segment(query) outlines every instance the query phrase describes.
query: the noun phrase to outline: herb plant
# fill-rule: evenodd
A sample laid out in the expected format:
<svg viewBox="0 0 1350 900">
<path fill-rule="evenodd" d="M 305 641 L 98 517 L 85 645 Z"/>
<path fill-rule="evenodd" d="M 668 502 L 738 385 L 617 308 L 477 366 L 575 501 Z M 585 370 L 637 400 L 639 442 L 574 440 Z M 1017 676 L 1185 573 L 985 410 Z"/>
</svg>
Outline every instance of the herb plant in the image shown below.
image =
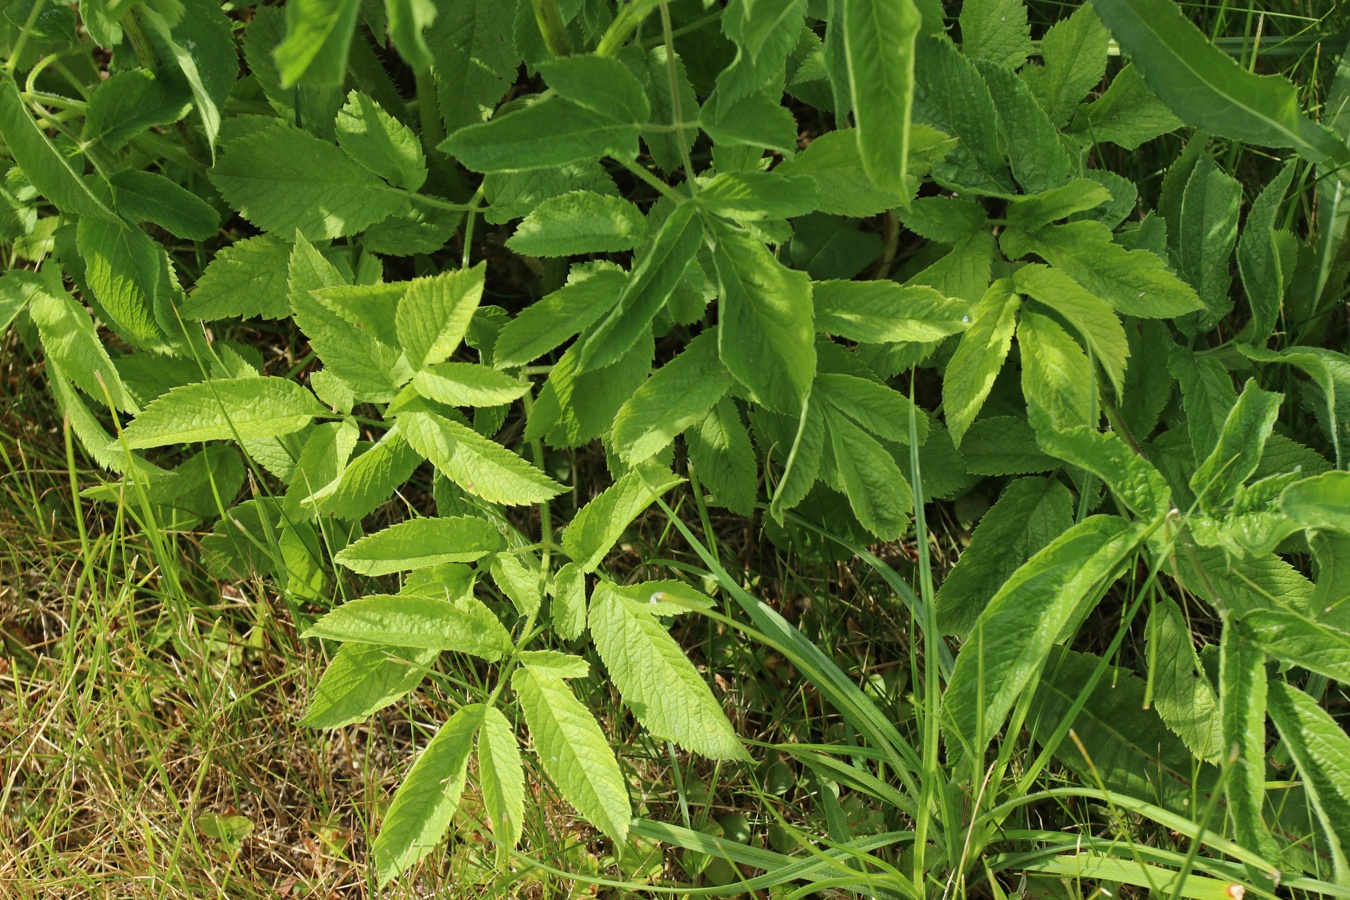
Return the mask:
<svg viewBox="0 0 1350 900">
<path fill-rule="evenodd" d="M 935 0 L 519 0 L 342 0 L 224 9 L 210 0 L 20 1 L 5 12 L 0 134 L 11 162 L 0 195 L 0 225 L 13 265 L 0 279 L 0 321 L 43 350 L 50 387 L 87 454 L 119 478 L 89 491 L 96 500 L 127 498 L 148 527 L 209 530 L 199 553 L 219 579 L 270 578 L 306 636 L 336 649 L 303 723 L 338 729 L 402 699 L 450 652 L 467 697 L 409 766 L 370 851 L 380 885 L 400 876 L 443 840 L 472 778 L 502 866 L 519 861 L 529 773 L 538 772 L 620 852 L 638 835 L 746 866 L 725 892 L 793 883 L 920 897 L 1014 871 L 1077 875 L 1205 898 L 1286 886 L 1341 895 L 1350 883 L 1350 740 L 1323 701 L 1330 684 L 1350 681 L 1349 358 L 1344 353 L 1346 120 L 1306 115 L 1291 82 L 1241 69 L 1166 0 L 1094 0 L 1032 38 L 1020 0 L 967 0 L 953 24 Z M 731 766 L 758 759 L 669 628 L 680 617 L 706 616 L 784 653 L 859 738 L 855 745 L 783 748 L 811 771 L 867 799 L 894 828 L 868 838 L 850 835 L 822 793 L 830 849 L 789 855 L 636 817 L 620 755 L 587 701 L 607 683 L 650 737 Z M 709 506 L 752 521 L 773 541 L 809 558 L 845 552 L 870 565 L 910 607 L 915 630 L 915 703 L 898 723 L 783 617 L 752 595 L 712 551 Z M 1182 834 L 1190 850 L 1122 853 L 1109 842 L 1008 826 L 1026 804 L 1086 798 Z M 617 564 L 614 552 L 635 520 L 656 508 L 702 557 L 709 582 Z M 925 507 L 980 488 L 997 496 L 953 569 L 934 586 Z M 1186 127 L 1184 146 L 1156 188 L 1100 164 Z M 1224 154 L 1245 144 L 1290 156 L 1255 197 L 1226 171 Z M 392 497 L 430 476 L 435 512 L 379 527 Z M 866 548 L 897 540 L 917 546 L 917 589 Z M 1107 597 L 1117 624 L 1104 654 L 1073 648 Z M 607 474 L 584 470 L 575 451 L 599 441 Z M 1134 672 L 1115 659 L 1138 632 L 1145 665 Z M 1219 623 L 1197 653 L 1192 609 Z M 688 498 L 704 525 L 701 539 L 673 506 Z M 1331 99 L 1350 97 L 1350 67 L 1340 62 Z M 1053 760 L 1071 783 L 1038 788 Z"/>
</svg>

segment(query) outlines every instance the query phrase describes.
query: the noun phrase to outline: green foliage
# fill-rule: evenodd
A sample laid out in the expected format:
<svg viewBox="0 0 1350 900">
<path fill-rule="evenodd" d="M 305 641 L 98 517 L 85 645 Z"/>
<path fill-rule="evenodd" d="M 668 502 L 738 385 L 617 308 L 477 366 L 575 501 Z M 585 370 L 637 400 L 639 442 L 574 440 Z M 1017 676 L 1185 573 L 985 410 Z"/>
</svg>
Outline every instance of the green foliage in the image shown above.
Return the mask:
<svg viewBox="0 0 1350 900">
<path fill-rule="evenodd" d="M 728 3 L 295 0 L 246 14 L 189 2 L 80 5 L 90 45 L 67 17 L 7 12 L 11 57 L 0 81 L 0 135 L 7 158 L 0 223 L 12 267 L 0 280 L 0 324 L 43 353 L 52 393 L 93 461 L 121 476 L 90 497 L 141 496 L 147 522 L 202 530 L 202 558 L 218 577 L 272 579 L 304 637 L 338 644 L 302 722 L 342 728 L 408 696 L 430 673 L 457 708 L 418 754 L 381 819 L 371 853 L 380 887 L 415 867 L 455 825 L 482 810 L 501 871 L 540 847 L 526 825 L 540 776 L 622 855 L 655 837 L 688 850 L 686 872 L 714 881 L 714 861 L 765 870 L 738 887 L 763 891 L 792 883 L 917 898 L 1020 870 L 1093 877 L 1207 898 L 1241 874 L 1267 893 L 1286 875 L 1311 892 L 1345 880 L 1350 749 L 1323 693 L 1350 678 L 1349 486 L 1342 470 L 1350 411 L 1350 359 L 1344 352 L 1344 120 L 1309 118 L 1291 82 L 1238 67 L 1168 0 L 1096 0 L 1047 27 L 1018 0 L 967 0 L 954 42 L 933 0 L 732 0 Z M 723 627 L 706 649 L 733 646 L 737 628 L 788 660 L 825 710 L 819 741 L 780 748 L 807 771 L 829 843 L 771 851 L 748 838 L 653 823 L 632 760 L 664 741 L 742 775 L 767 750 L 743 744 L 721 695 L 721 650 L 690 657 L 669 623 L 681 613 Z M 916 654 L 889 706 L 728 570 L 688 526 L 695 520 L 774 540 L 793 564 L 853 557 L 906 608 Z M 1043 795 L 1093 801 L 1193 839 L 1191 852 L 1167 849 L 1154 833 L 1129 856 L 1082 831 L 1083 848 L 1008 820 L 1048 776 L 1070 784 Z M 972 531 L 936 587 L 934 503 Z M 1249 155 L 1208 135 L 1298 152 L 1261 185 L 1246 183 Z M 666 580 L 640 536 L 662 514 L 685 542 Z M 873 546 L 894 541 L 916 546 L 916 589 Z M 1155 137 L 1190 127 L 1180 158 Z M 40 64 L 28 41 L 70 45 Z M 596 714 L 610 695 L 633 719 Z M 1317 180 L 1319 218 L 1300 193 Z"/>
</svg>

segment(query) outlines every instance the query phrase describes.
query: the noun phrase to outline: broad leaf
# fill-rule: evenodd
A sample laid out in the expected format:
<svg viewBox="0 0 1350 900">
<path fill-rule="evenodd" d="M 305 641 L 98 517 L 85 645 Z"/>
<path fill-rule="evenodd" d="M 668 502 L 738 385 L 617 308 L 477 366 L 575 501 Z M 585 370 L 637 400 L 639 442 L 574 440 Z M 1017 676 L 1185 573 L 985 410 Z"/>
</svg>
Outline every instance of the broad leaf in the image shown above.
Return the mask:
<svg viewBox="0 0 1350 900">
<path fill-rule="evenodd" d="M 614 421 L 613 440 L 622 458 L 631 465 L 651 457 L 669 445 L 677 435 L 703 420 L 711 409 L 733 384 L 719 357 L 715 332 L 706 332 L 690 342 L 678 356 L 660 368 L 621 407 Z"/>
<path fill-rule="evenodd" d="M 411 449 L 395 423 L 378 442 L 348 464 L 338 479 L 315 493 L 303 502 L 317 508 L 320 512 L 348 520 L 359 521 L 393 496 L 396 489 L 406 482 L 421 461 L 417 453 Z"/>
<path fill-rule="evenodd" d="M 578 563 L 570 562 L 560 568 L 554 579 L 551 616 L 554 629 L 564 640 L 574 640 L 581 636 L 586 627 L 587 612 L 586 573 Z"/>
<path fill-rule="evenodd" d="M 1350 634 L 1313 620 L 1291 609 L 1264 608 L 1246 611 L 1241 618 L 1244 635 L 1258 644 L 1274 659 L 1299 666 L 1343 683 L 1350 683 Z"/>
<path fill-rule="evenodd" d="M 1054 310 L 1074 328 L 1092 351 L 1094 359 L 1108 376 L 1118 395 L 1122 394 L 1127 363 L 1130 352 L 1125 330 L 1110 306 L 1089 292 L 1059 269 L 1030 263 L 1014 272 L 1013 283 L 1015 288 Z"/>
<path fill-rule="evenodd" d="M 820 281 L 812 284 L 812 298 L 815 309 L 815 327 L 821 331 L 835 334 L 850 340 L 872 343 L 912 341 L 936 341 L 970 328 L 971 308 L 960 300 L 946 298 L 932 288 L 921 285 L 902 286 L 890 281 L 868 281 Z"/>
<path fill-rule="evenodd" d="M 665 492 L 683 480 L 655 466 L 637 468 L 623 477 L 584 506 L 571 521 L 563 535 L 563 550 L 586 573 L 593 572 L 633 520 Z"/>
<path fill-rule="evenodd" d="M 530 616 L 537 612 L 542 602 L 541 573 L 537 559 L 528 564 L 517 554 L 500 554 L 493 559 L 489 571 L 494 584 L 507 596 L 522 616 Z"/>
<path fill-rule="evenodd" d="M 914 501 L 911 487 L 892 456 L 882 445 L 847 418 L 831 407 L 825 410 L 826 429 L 833 455 L 835 467 L 852 509 L 861 524 L 883 540 L 896 540 L 907 531 Z"/>
<path fill-rule="evenodd" d="M 334 557 L 334 561 L 361 574 L 373 576 L 414 569 L 427 568 L 449 562 L 471 562 L 494 552 L 500 547 L 501 539 L 493 525 L 482 518 L 467 517 L 417 518 L 391 526 L 348 545 Z"/>
<path fill-rule="evenodd" d="M 543 502 L 562 492 L 565 488 L 509 450 L 481 436 L 467 426 L 433 413 L 413 412 L 399 416 L 400 429 L 411 446 L 451 480 L 467 491 L 491 502 L 518 505 Z"/>
<path fill-rule="evenodd" d="M 478 735 L 477 751 L 478 763 L 478 776 L 482 789 L 485 812 L 498 846 L 499 858 L 505 859 L 518 843 L 523 830 L 524 814 L 525 777 L 515 730 L 501 712 L 494 706 L 485 707 L 483 723 Z"/>
<path fill-rule="evenodd" d="M 1196 327 L 1203 331 L 1214 327 L 1232 308 L 1229 290 L 1231 279 L 1230 256 L 1237 237 L 1238 214 L 1243 191 L 1238 181 L 1220 170 L 1207 156 L 1196 164 L 1187 182 L 1180 209 L 1180 220 L 1173 251 L 1179 273 L 1194 287 L 1207 308 L 1198 316 Z"/>
<path fill-rule="evenodd" d="M 748 433 L 734 402 L 723 397 L 700 423 L 684 432 L 688 455 L 696 476 L 713 494 L 711 502 L 725 507 L 740 515 L 751 515 L 758 490 L 758 462 Z"/>
<path fill-rule="evenodd" d="M 361 643 L 344 643 L 326 668 L 307 711 L 300 724 L 323 729 L 338 728 L 364 720 L 372 713 L 398 700 L 417 687 L 440 651 L 432 649 L 416 649 Z"/>
<path fill-rule="evenodd" d="M 424 596 L 398 596 L 377 594 L 346 602 L 321 618 L 306 630 L 302 637 L 315 638 L 441 651 L 456 651 L 480 657 L 492 663 L 512 648 L 511 637 L 491 610 L 471 596 L 471 584 L 468 593 L 452 599 L 440 599 Z"/>
<path fill-rule="evenodd" d="M 352 158 L 393 185 L 412 191 L 418 191 L 427 180 L 426 159 L 417 135 L 411 128 L 395 119 L 373 99 L 353 89 L 347 96 L 347 101 L 337 115 L 336 134 L 339 145 Z"/>
<path fill-rule="evenodd" d="M 542 201 L 524 220 L 507 243 L 510 248 L 523 256 L 556 257 L 587 253 L 615 252 L 633 249 L 643 240 L 648 223 L 636 206 L 623 199 L 585 191 L 576 191 Z"/>
<path fill-rule="evenodd" d="M 1017 331 L 1022 363 L 1022 386 L 1028 409 L 1028 419 L 1038 434 L 1081 427 L 1095 428 L 1098 411 L 1094 395 L 1094 374 L 1089 360 L 1077 343 L 1051 318 L 1028 309 L 1023 309 Z"/>
<path fill-rule="evenodd" d="M 461 128 L 438 147 L 456 158 L 467 168 L 481 172 L 519 171 L 555 167 L 605 156 L 627 159 L 637 157 L 639 126 L 636 122 L 617 120 L 557 96 L 482 123 Z"/>
<path fill-rule="evenodd" d="M 943 401 L 947 425 L 955 444 L 959 447 L 963 436 L 979 412 L 1010 349 L 1020 300 L 1011 293 L 1011 282 L 1000 280 L 991 286 L 973 312 L 971 327 L 962 335 L 956 350 L 948 364 L 943 383 Z"/>
<path fill-rule="evenodd" d="M 1219 509 L 1234 499 L 1243 484 L 1255 471 L 1276 421 L 1283 395 L 1260 390 L 1253 378 L 1247 384 L 1229 414 L 1213 450 L 1198 466 L 1189 483 L 1203 510 Z"/>
<path fill-rule="evenodd" d="M 1234 767 L 1224 787 L 1237 839 L 1241 845 L 1262 855 L 1266 859 L 1278 862 L 1279 854 L 1274 841 L 1262 820 L 1262 810 L 1265 804 L 1267 675 L 1265 654 L 1253 643 L 1244 639 L 1236 621 L 1229 616 L 1223 623 L 1220 647 L 1220 689 L 1219 694 L 1224 754 L 1236 754 Z"/>
<path fill-rule="evenodd" d="M 136 169 L 130 169 L 115 174 L 110 179 L 115 204 L 119 212 L 128 219 L 137 222 L 151 222 L 182 238 L 193 240 L 205 240 L 215 235 L 220 225 L 219 215 L 214 208 L 195 194 L 160 174 Z"/>
<path fill-rule="evenodd" d="M 1280 497 L 1280 506 L 1283 511 L 1305 528 L 1333 528 L 1345 532 L 1350 532 L 1350 473 L 1335 471 L 1304 479 L 1289 486 Z"/>
<path fill-rule="evenodd" d="M 123 431 L 122 439 L 132 450 L 187 442 L 274 437 L 297 431 L 309 424 L 314 417 L 328 415 L 328 411 L 306 390 L 297 383 L 278 377 L 245 377 L 205 381 L 176 388 L 153 402 Z"/>
<path fill-rule="evenodd" d="M 507 368 L 530 363 L 588 327 L 605 314 L 623 291 L 627 279 L 624 272 L 607 264 L 597 264 L 593 267 L 577 267 L 572 270 L 567 284 L 525 308 L 503 328 L 494 347 L 494 364 L 499 368 Z"/>
<path fill-rule="evenodd" d="M 428 367 L 413 376 L 413 386 L 421 396 L 452 406 L 489 407 L 510 403 L 530 390 L 529 382 L 520 378 L 513 378 L 486 366 L 461 362 L 442 362 Z"/>
<path fill-rule="evenodd" d="M 906 164 L 909 140 L 910 114 L 914 93 L 915 41 L 920 29 L 920 15 L 911 0 L 842 0 L 845 61 L 848 73 L 857 138 L 864 169 L 871 181 L 884 191 L 902 193 L 906 188 Z"/>
<path fill-rule="evenodd" d="M 1101 22 L 1093 5 L 1084 5 L 1046 31 L 1040 46 L 1042 66 L 1027 66 L 1022 76 L 1054 124 L 1061 125 L 1069 120 L 1085 95 L 1099 84 L 1105 72 L 1109 35 Z"/>
<path fill-rule="evenodd" d="M 395 319 L 398 339 L 405 351 L 410 365 L 416 368 L 437 363 L 449 358 L 459 346 L 479 305 L 484 285 L 486 267 L 482 263 L 470 269 L 446 271 L 434 276 L 412 280 L 399 304 Z"/>
<path fill-rule="evenodd" d="M 594 113 L 621 121 L 643 124 L 650 118 L 650 105 L 639 80 L 623 63 L 615 59 L 597 54 L 580 54 L 559 57 L 539 63 L 538 69 L 546 82 L 561 97 Z"/>
<path fill-rule="evenodd" d="M 1319 706 L 1317 701 L 1298 689 L 1279 681 L 1270 683 L 1268 699 L 1269 711 L 1285 747 L 1293 759 L 1322 826 L 1330 849 L 1337 882 L 1344 883 L 1350 878 L 1350 864 L 1347 860 L 1346 847 L 1350 842 L 1350 741 L 1341 725 Z"/>
<path fill-rule="evenodd" d="M 290 315 L 291 308 L 287 286 L 291 247 L 273 235 L 261 235 L 237 241 L 219 251 L 205 269 L 180 312 L 184 317 L 211 321 L 228 318 L 249 318 L 256 316 L 267 319 L 279 319 Z"/>
<path fill-rule="evenodd" d="M 1197 757 L 1216 764 L 1221 763 L 1226 755 L 1219 699 L 1200 665 L 1188 624 L 1180 607 L 1171 598 L 1165 598 L 1149 613 L 1148 652 L 1154 704 L 1163 720 Z"/>
<path fill-rule="evenodd" d="M 29 311 L 42 342 L 43 352 L 74 384 L 100 404 L 110 402 L 114 408 L 136 413 L 141 410 L 125 389 L 117 369 L 101 342 L 88 312 L 65 291 L 50 291 L 38 275 L 22 270 L 13 270 L 4 277 L 16 288 L 15 293 L 28 299 Z"/>
</svg>

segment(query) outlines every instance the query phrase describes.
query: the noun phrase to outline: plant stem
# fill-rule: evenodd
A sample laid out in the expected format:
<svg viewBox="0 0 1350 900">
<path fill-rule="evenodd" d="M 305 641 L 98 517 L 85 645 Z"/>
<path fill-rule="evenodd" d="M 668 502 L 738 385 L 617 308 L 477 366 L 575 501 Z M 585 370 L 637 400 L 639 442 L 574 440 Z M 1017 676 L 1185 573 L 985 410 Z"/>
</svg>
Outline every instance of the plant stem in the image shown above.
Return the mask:
<svg viewBox="0 0 1350 900">
<path fill-rule="evenodd" d="M 655 189 L 664 196 L 673 200 L 678 203 L 686 199 L 672 188 L 637 164 L 629 161 L 621 159 L 617 161 L 633 174 Z M 692 178 L 687 181 L 692 188 Z"/>
<path fill-rule="evenodd" d="M 686 126 L 682 116 L 682 112 L 671 19 L 667 4 L 663 2 L 660 6 L 660 11 L 671 95 L 671 111 L 677 139 L 684 162 L 686 181 L 692 194 L 697 192 L 697 187 L 694 181 L 694 171 L 689 144 L 684 139 Z"/>
<path fill-rule="evenodd" d="M 570 40 L 559 8 L 556 0 L 531 0 L 535 18 L 541 34 L 548 50 L 553 57 L 565 57 L 571 54 Z"/>
</svg>

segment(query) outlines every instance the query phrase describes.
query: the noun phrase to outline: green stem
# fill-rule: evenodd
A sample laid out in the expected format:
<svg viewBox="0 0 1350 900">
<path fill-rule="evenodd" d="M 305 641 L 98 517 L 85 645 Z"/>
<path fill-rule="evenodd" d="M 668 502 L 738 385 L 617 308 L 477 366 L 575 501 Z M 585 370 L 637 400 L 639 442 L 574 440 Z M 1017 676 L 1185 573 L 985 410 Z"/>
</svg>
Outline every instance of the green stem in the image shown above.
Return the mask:
<svg viewBox="0 0 1350 900">
<path fill-rule="evenodd" d="M 5 71 L 12 77 L 17 68 L 19 60 L 29 38 L 32 29 L 35 25 L 45 5 L 46 0 L 36 0 L 26 19 L 18 37 L 5 64 Z"/>
<path fill-rule="evenodd" d="M 441 187 L 452 200 L 462 201 L 473 193 L 456 162 L 437 148 L 445 140 L 446 134 L 440 112 L 434 79 L 429 69 L 415 74 L 415 92 L 419 123 L 421 127 L 423 145 L 427 158 L 433 166 Z"/>
<path fill-rule="evenodd" d="M 674 125 L 677 130 L 677 139 L 684 162 L 686 178 L 691 193 L 697 194 L 697 187 L 694 181 L 694 170 L 690 153 L 690 145 L 683 139 L 686 126 L 682 116 L 681 102 L 671 19 L 667 4 L 663 2 L 660 6 L 660 13 L 667 60 L 668 75 L 671 93 L 671 107 Z"/>
<path fill-rule="evenodd" d="M 630 4 L 621 9 L 601 39 L 595 51 L 600 56 L 615 56 L 633 32 L 655 5 L 651 0 L 634 0 Z"/>
<path fill-rule="evenodd" d="M 570 41 L 562 15 L 556 0 L 531 0 L 535 18 L 541 34 L 548 50 L 553 57 L 565 57 L 571 54 Z"/>
<path fill-rule="evenodd" d="M 158 52 L 149 38 L 141 22 L 137 12 L 133 7 L 121 18 L 120 23 L 138 61 L 145 68 L 155 70 L 163 64 Z M 174 126 L 188 154 L 198 166 L 205 167 L 211 165 L 211 156 L 185 120 L 180 119 Z"/>
<path fill-rule="evenodd" d="M 470 268 L 471 251 L 476 215 L 478 211 L 483 194 L 483 186 L 480 185 L 471 199 L 467 209 L 463 243 L 462 268 L 466 269 Z"/>
<path fill-rule="evenodd" d="M 655 189 L 664 196 L 673 200 L 678 203 L 686 199 L 672 188 L 637 164 L 629 161 L 621 159 L 617 161 L 633 174 Z M 686 182 L 692 185 L 692 178 Z"/>
</svg>

